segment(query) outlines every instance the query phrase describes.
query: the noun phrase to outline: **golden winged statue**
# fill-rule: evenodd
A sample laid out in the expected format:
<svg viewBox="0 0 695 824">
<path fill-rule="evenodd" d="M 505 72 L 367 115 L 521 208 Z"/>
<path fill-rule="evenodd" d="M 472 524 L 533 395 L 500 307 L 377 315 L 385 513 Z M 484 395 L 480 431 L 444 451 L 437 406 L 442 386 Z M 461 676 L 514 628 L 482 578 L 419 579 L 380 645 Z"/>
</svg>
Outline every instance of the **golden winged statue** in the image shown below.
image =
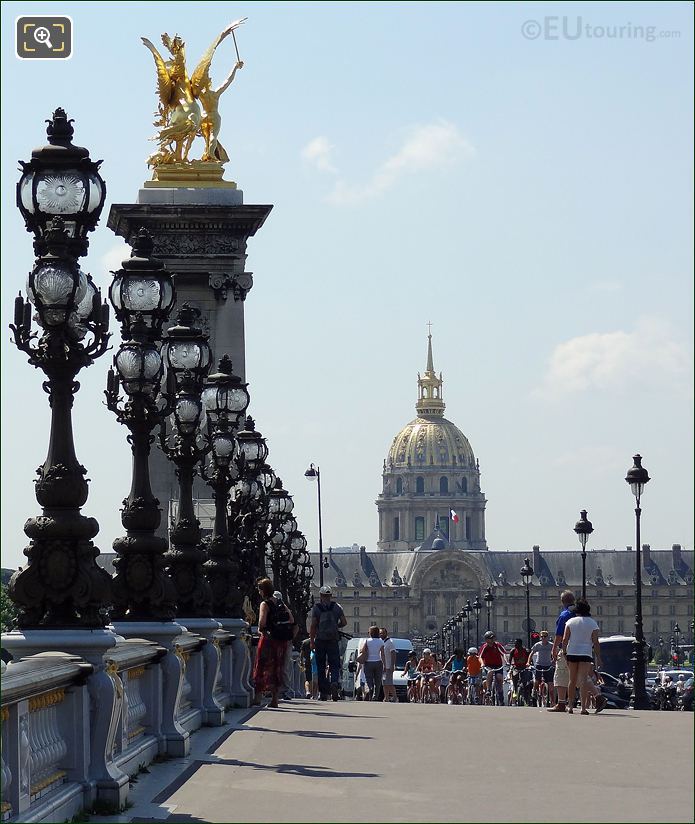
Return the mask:
<svg viewBox="0 0 695 824">
<path fill-rule="evenodd" d="M 184 40 L 177 35 L 172 38 L 166 33 L 160 38 L 172 59 L 165 60 L 151 41 L 143 36 L 142 41 L 153 55 L 157 73 L 157 91 L 159 99 L 157 118 L 153 124 L 160 129 L 154 139 L 158 144 L 158 149 L 148 159 L 148 165 L 156 168 L 161 166 L 197 163 L 223 164 L 230 158 L 218 139 L 221 123 L 219 108 L 220 97 L 232 83 L 238 70 L 244 66 L 237 53 L 237 62 L 225 81 L 215 89 L 210 76 L 211 63 L 215 52 L 222 41 L 244 22 L 244 18 L 233 22 L 217 36 L 203 56 L 190 77 L 186 69 Z M 204 138 L 205 148 L 200 161 L 189 161 L 189 154 L 196 135 Z"/>
</svg>

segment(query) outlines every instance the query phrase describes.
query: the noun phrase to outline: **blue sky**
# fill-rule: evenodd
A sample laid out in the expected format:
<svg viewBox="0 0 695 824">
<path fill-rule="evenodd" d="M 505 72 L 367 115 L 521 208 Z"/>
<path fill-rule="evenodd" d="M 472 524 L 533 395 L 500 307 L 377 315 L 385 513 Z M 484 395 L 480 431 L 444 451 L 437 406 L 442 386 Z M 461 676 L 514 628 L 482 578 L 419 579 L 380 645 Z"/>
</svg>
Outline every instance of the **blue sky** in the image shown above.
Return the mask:
<svg viewBox="0 0 695 824">
<path fill-rule="evenodd" d="M 417 371 L 425 368 L 427 321 L 432 321 L 435 367 L 443 372 L 447 414 L 467 435 L 481 466 L 489 547 L 496 549 L 578 548 L 572 528 L 582 507 L 595 524 L 590 548 L 633 544 L 633 501 L 623 477 L 638 450 L 652 478 L 643 500 L 643 540 L 661 548 L 676 542 L 692 548 L 692 5 L 684 3 L 98 3 L 4 3 L 2 7 L 3 128 L 2 155 L 2 319 L 6 325 L 32 262 L 31 243 L 13 203 L 17 161 L 43 142 L 45 118 L 60 104 L 75 118 L 76 142 L 104 161 L 108 200 L 84 267 L 105 288 L 123 247 L 105 226 L 110 202 L 133 202 L 145 178 L 156 99 L 153 62 L 138 38 L 177 32 L 186 40 L 189 66 L 232 19 L 249 16 L 237 39 L 245 66 L 222 101 L 222 140 L 231 157 L 226 176 L 237 181 L 248 203 L 274 203 L 275 209 L 247 250 L 256 283 L 246 302 L 247 370 L 256 424 L 268 438 L 272 463 L 295 498 L 297 517 L 313 548 L 316 540 L 315 488 L 302 477 L 310 461 L 321 465 L 325 545 L 376 544 L 381 464 L 397 431 L 414 417 Z M 47 449 L 48 410 L 40 376 L 2 336 L 2 565 L 21 563 L 24 519 L 38 512 L 31 480 Z M 85 512 L 100 520 L 99 547 L 105 551 L 121 531 L 118 508 L 129 487 L 130 459 L 124 431 L 101 403 L 110 354 L 83 373 L 74 411 L 77 451 L 93 483 Z M 14 58 L 14 17 L 39 13 L 71 15 L 76 43 L 71 60 L 33 63 Z M 235 61 L 231 42 L 218 51 L 212 74 L 221 80 Z"/>
</svg>

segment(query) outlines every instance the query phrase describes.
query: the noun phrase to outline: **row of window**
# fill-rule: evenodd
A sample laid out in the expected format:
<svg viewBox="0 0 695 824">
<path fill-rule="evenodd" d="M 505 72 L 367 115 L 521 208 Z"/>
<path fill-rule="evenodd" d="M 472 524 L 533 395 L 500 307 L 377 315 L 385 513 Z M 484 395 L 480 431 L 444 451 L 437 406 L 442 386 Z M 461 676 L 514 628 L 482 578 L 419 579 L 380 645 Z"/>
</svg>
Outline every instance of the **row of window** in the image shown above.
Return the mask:
<svg viewBox="0 0 695 824">
<path fill-rule="evenodd" d="M 361 626 L 359 621 L 355 621 L 353 624 L 353 635 L 360 635 L 362 631 Z M 397 636 L 399 631 L 399 626 L 398 622 L 393 622 L 391 632 L 391 636 Z M 376 622 L 371 622 L 369 626 L 377 626 Z"/>
<path fill-rule="evenodd" d="M 384 611 L 372 606 L 370 609 L 370 616 L 375 616 Z M 360 617 L 360 607 L 353 607 L 353 617 Z M 393 616 L 396 617 L 399 615 L 399 611 L 398 607 L 393 607 Z"/>
<path fill-rule="evenodd" d="M 425 538 L 425 516 L 416 516 L 414 520 L 414 540 L 422 542 Z M 450 539 L 450 518 L 448 514 L 440 515 L 438 519 L 439 523 L 439 527 L 448 540 Z M 394 516 L 393 525 L 393 540 L 400 540 L 400 516 Z M 471 539 L 471 520 L 470 516 L 464 516 L 464 532 L 466 541 Z"/>
<path fill-rule="evenodd" d="M 439 495 L 450 495 L 449 479 L 443 475 L 439 480 Z M 425 479 L 419 475 L 415 480 L 415 495 L 421 495 L 425 494 Z M 462 477 L 461 481 L 456 481 L 456 492 L 464 494 L 468 494 L 468 482 L 466 477 Z M 396 481 L 396 494 L 399 495 L 403 494 L 404 487 L 403 478 L 399 477 Z"/>
</svg>

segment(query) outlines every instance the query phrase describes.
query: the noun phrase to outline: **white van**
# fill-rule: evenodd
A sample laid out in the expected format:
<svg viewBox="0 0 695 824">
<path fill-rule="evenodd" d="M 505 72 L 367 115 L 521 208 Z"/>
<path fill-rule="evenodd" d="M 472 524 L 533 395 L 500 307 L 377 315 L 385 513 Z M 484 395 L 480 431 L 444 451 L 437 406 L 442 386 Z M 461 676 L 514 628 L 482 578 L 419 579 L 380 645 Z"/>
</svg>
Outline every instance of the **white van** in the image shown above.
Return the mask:
<svg viewBox="0 0 695 824">
<path fill-rule="evenodd" d="M 396 665 L 394 677 L 394 684 L 399 700 L 405 701 L 407 692 L 407 681 L 402 676 L 403 670 L 407 661 L 408 655 L 413 649 L 413 645 L 410 639 L 392 638 L 396 652 Z M 366 638 L 353 638 L 348 641 L 342 660 L 342 687 L 344 695 L 354 696 L 354 672 L 349 672 L 349 664 L 354 663 L 357 655 Z"/>
</svg>

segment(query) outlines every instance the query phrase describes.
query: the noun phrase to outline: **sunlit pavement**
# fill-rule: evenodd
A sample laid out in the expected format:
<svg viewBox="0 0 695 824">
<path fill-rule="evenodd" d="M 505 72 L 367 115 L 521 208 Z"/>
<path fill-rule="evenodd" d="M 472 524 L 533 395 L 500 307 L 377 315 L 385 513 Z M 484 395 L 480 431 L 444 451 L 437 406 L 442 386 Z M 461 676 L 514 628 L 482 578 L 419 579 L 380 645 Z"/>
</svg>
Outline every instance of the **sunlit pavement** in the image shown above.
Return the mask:
<svg viewBox="0 0 695 824">
<path fill-rule="evenodd" d="M 469 707 L 296 700 L 282 703 L 278 710 L 235 711 L 230 726 L 204 731 L 190 758 L 152 767 L 149 775 L 139 778 L 133 798 L 136 805 L 117 818 L 92 817 L 91 821 L 320 822 L 423 821 L 563 822 L 567 821 L 682 822 L 693 821 L 693 727 L 691 714 L 604 710 L 600 715 L 552 714 L 533 708 Z"/>
</svg>

